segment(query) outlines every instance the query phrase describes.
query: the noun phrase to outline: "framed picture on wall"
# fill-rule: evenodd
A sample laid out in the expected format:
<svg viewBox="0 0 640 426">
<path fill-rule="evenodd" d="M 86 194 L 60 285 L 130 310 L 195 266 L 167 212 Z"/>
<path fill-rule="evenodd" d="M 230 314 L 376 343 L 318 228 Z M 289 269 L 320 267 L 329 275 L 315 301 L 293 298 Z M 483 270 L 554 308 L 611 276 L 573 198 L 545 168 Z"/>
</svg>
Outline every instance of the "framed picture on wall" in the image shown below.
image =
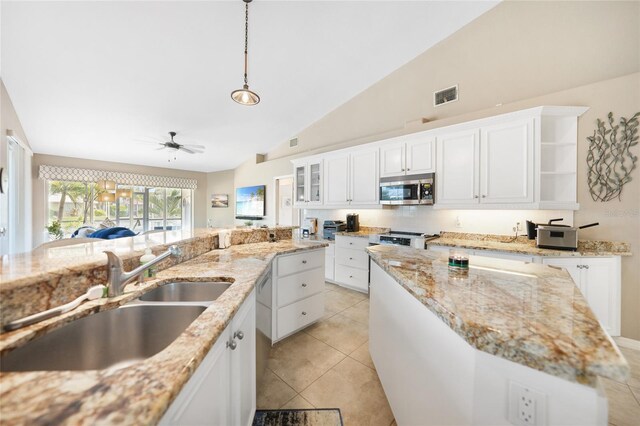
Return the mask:
<svg viewBox="0 0 640 426">
<path fill-rule="evenodd" d="M 211 207 L 214 208 L 227 208 L 229 207 L 228 200 L 228 194 L 212 194 L 211 197 Z"/>
</svg>

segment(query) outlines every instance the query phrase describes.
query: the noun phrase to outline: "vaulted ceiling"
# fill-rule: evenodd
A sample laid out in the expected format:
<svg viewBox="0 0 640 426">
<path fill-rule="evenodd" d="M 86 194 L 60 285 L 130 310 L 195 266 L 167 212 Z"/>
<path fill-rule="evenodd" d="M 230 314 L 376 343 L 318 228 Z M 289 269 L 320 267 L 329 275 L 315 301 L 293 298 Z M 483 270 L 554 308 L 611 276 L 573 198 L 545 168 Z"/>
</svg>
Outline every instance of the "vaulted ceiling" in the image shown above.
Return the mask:
<svg viewBox="0 0 640 426">
<path fill-rule="evenodd" d="M 229 92 L 242 86 L 244 29 L 244 2 L 234 1 L 113 2 L 1 2 L 1 75 L 34 152 L 58 155 L 200 171 L 232 169 L 255 154 L 265 152 L 284 141 L 496 5 L 497 2 L 415 1 L 410 2 L 284 1 L 255 0 L 249 7 L 249 84 L 263 99 L 257 106 L 245 107 L 232 102 Z M 178 143 L 206 145 L 205 154 L 195 154 L 159 152 L 152 142 L 166 140 L 168 131 L 176 131 Z"/>
</svg>

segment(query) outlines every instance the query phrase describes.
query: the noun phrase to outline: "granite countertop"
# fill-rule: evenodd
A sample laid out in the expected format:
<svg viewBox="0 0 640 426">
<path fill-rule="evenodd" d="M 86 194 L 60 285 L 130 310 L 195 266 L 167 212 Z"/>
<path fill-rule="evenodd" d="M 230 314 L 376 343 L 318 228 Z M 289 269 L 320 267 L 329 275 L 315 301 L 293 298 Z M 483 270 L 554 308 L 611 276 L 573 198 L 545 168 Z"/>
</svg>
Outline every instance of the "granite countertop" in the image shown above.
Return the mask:
<svg viewBox="0 0 640 426">
<path fill-rule="evenodd" d="M 428 241 L 428 245 L 465 248 L 479 250 L 499 251 L 540 256 L 572 257 L 577 256 L 631 256 L 630 245 L 623 242 L 601 241 L 579 241 L 577 251 L 560 250 L 537 248 L 535 240 L 530 240 L 525 236 L 515 237 L 486 234 L 475 234 L 448 232 L 442 232 L 439 238 Z"/>
<path fill-rule="evenodd" d="M 0 417 L 4 425 L 41 424 L 156 424 L 203 359 L 263 274 L 267 271 L 272 260 L 276 255 L 326 247 L 326 243 L 303 242 L 294 240 L 283 240 L 275 243 L 267 242 L 237 245 L 223 250 L 214 250 L 159 272 L 156 279 L 139 285 L 129 284 L 124 295 L 114 298 L 91 301 L 68 313 L 16 331 L 0 335 L 0 352 L 6 351 L 74 319 L 100 311 L 111 309 L 135 299 L 145 292 L 171 280 L 208 281 L 223 278 L 234 283 L 214 302 L 169 346 L 151 358 L 118 370 L 67 371 L 0 373 Z"/>
<path fill-rule="evenodd" d="M 371 234 L 387 234 L 390 232 L 390 228 L 376 227 L 360 226 L 359 231 L 355 232 L 337 232 L 336 235 L 354 237 L 368 238 Z"/>
<path fill-rule="evenodd" d="M 372 260 L 460 336 L 477 349 L 564 379 L 595 387 L 598 375 L 621 381 L 629 376 L 629 367 L 610 337 L 602 328 L 568 273 L 562 269 L 536 264 L 470 255 L 470 266 L 467 272 L 455 272 L 448 269 L 448 254 L 395 246 L 380 245 L 366 248 Z"/>
</svg>

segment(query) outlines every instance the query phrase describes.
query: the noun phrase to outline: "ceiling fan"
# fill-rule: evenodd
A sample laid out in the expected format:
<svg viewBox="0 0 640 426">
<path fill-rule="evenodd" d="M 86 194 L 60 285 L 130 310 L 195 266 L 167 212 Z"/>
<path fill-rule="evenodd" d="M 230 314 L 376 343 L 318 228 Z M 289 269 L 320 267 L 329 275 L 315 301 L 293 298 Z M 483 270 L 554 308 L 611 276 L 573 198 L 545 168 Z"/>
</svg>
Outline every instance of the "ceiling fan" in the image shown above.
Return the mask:
<svg viewBox="0 0 640 426">
<path fill-rule="evenodd" d="M 201 145 L 185 144 L 180 144 L 174 141 L 174 137 L 178 134 L 176 132 L 170 131 L 168 133 L 171 139 L 170 141 L 162 142 L 157 143 L 162 146 L 157 150 L 168 149 L 179 151 L 183 151 L 192 154 L 200 154 L 204 152 L 205 146 Z"/>
</svg>

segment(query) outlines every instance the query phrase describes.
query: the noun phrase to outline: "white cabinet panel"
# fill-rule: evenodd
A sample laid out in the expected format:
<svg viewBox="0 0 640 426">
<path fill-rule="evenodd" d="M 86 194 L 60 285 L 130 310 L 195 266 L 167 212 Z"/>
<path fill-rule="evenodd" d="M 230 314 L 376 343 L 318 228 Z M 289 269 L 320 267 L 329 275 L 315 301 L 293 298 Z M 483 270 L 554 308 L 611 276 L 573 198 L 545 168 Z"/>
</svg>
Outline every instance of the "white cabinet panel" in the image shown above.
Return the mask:
<svg viewBox="0 0 640 426">
<path fill-rule="evenodd" d="M 330 157 L 325 158 L 325 205 L 343 205 L 348 204 L 349 198 L 349 154 Z"/>
<path fill-rule="evenodd" d="M 422 134 L 417 135 L 408 137 L 405 145 L 406 155 L 406 174 L 417 174 L 435 172 L 435 137 L 429 137 Z"/>
<path fill-rule="evenodd" d="M 335 258 L 335 243 L 330 243 L 328 247 L 325 248 L 325 279 L 330 281 L 334 281 L 335 277 L 335 270 L 334 266 Z"/>
<path fill-rule="evenodd" d="M 366 252 L 360 249 L 351 249 L 340 247 L 336 248 L 336 263 L 340 265 L 348 266 L 356 268 L 364 269 L 368 269 L 369 256 Z"/>
<path fill-rule="evenodd" d="M 322 205 L 323 163 L 321 159 L 313 158 L 315 159 L 302 160 L 294 162 L 294 207 L 304 207 Z"/>
<path fill-rule="evenodd" d="M 479 130 L 474 130 L 442 135 L 437 140 L 437 166 L 436 189 L 436 204 L 478 204 L 479 180 Z"/>
<path fill-rule="evenodd" d="M 482 128 L 480 149 L 481 157 L 480 167 L 481 173 L 481 203 L 522 203 L 533 202 L 533 118 Z"/>
<path fill-rule="evenodd" d="M 278 279 L 278 308 L 296 301 L 310 296 L 324 290 L 324 284 L 323 275 L 317 269 L 313 269 L 284 277 Z"/>
<path fill-rule="evenodd" d="M 364 292 L 368 292 L 369 274 L 368 268 L 365 270 L 338 264 L 336 264 L 335 269 L 336 282 L 342 285 Z"/>
<path fill-rule="evenodd" d="M 324 250 L 315 250 L 311 251 L 307 251 L 300 253 L 278 257 L 278 276 L 282 276 L 299 272 L 306 270 L 318 268 L 323 265 L 324 259 Z"/>
<path fill-rule="evenodd" d="M 324 292 L 315 295 L 294 303 L 282 308 L 278 309 L 278 323 L 277 325 L 278 339 L 281 339 L 294 332 L 320 319 L 324 314 Z"/>
<path fill-rule="evenodd" d="M 231 424 L 247 426 L 251 425 L 255 412 L 256 404 L 256 316 L 255 304 L 248 298 L 249 303 L 244 303 L 231 322 L 231 337 L 237 346 L 231 351 L 231 387 L 232 391 L 231 408 Z M 250 298 L 254 297 L 252 292 Z"/>
<path fill-rule="evenodd" d="M 353 249 L 358 249 L 364 251 L 365 248 L 369 246 L 369 242 L 368 238 L 357 237 L 353 237 L 341 235 L 337 235 L 335 240 L 335 244 L 336 250 L 340 247 L 348 248 Z"/>
<path fill-rule="evenodd" d="M 374 149 L 368 149 L 353 151 L 350 155 L 350 171 L 349 175 L 350 197 L 349 196 L 350 205 L 370 205 L 378 203 L 379 195 L 378 160 L 378 148 Z"/>
<path fill-rule="evenodd" d="M 404 162 L 404 140 L 395 140 L 385 144 L 380 147 L 380 177 L 385 177 L 396 176 L 404 174 L 405 165 Z"/>
</svg>

